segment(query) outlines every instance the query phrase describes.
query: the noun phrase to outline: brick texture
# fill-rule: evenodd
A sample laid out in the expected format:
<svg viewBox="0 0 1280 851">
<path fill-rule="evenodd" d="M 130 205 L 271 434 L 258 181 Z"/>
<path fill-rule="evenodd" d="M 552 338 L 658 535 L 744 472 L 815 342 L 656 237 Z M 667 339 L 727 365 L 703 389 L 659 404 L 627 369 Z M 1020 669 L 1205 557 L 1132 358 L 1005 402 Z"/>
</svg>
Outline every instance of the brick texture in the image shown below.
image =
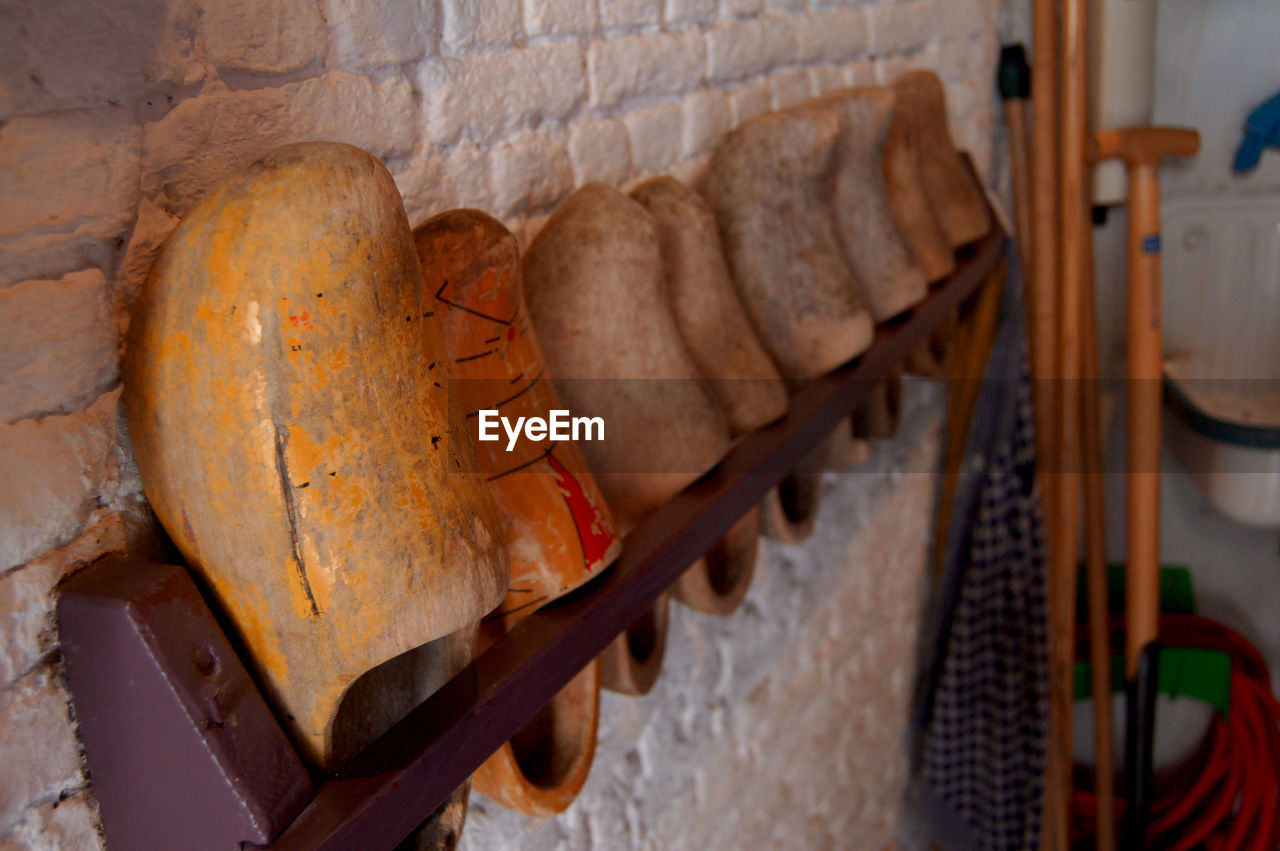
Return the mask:
<svg viewBox="0 0 1280 851">
<path fill-rule="evenodd" d="M 143 140 L 143 187 L 149 196 L 162 196 L 169 209 L 184 213 L 217 181 L 280 144 L 319 138 L 353 144 L 388 159 L 413 151 L 417 110 L 410 84 L 401 78 L 380 82 L 338 70 L 318 77 L 276 88 L 245 91 L 224 91 L 184 102 L 160 121 L 147 126 Z"/>
<path fill-rule="evenodd" d="M 116 381 L 118 339 L 111 320 L 110 300 L 105 277 L 98 269 L 87 269 L 50 281 L 30 281 L 0 290 L 0 327 L 8 330 L 0 339 L 0 423 L 52 413 L 69 413 L 82 409 Z"/>
<path fill-rule="evenodd" d="M 629 96 L 674 93 L 694 88 L 700 82 L 705 61 L 705 48 L 700 36 L 692 31 L 676 34 L 661 34 L 628 36 L 594 44 L 587 55 L 593 106 L 611 106 Z"/>
<path fill-rule="evenodd" d="M 516 211 L 533 210 L 551 206 L 570 192 L 573 187 L 573 169 L 568 152 L 562 143 L 541 132 L 525 131 L 494 149 L 491 160 L 494 203 L 498 212 L 505 215 Z"/>
<path fill-rule="evenodd" d="M 427 128 L 430 138 L 439 143 L 450 143 L 463 134 L 475 142 L 488 144 L 536 120 L 564 118 L 584 98 L 586 85 L 581 48 L 574 42 L 562 42 L 523 50 L 512 50 L 434 64 L 425 69 L 420 84 L 426 93 Z"/>
<path fill-rule="evenodd" d="M 139 193 L 138 179 L 141 131 L 123 108 L 108 108 L 15 118 L 0 127 L 0 196 L 7 200 L 0 207 L 0 286 L 33 277 L 59 276 L 84 264 L 62 269 L 68 250 L 83 249 L 86 245 L 108 243 L 127 233 Z"/>
<path fill-rule="evenodd" d="M 325 16 L 332 34 L 332 50 L 342 67 L 352 69 L 411 62 L 433 51 L 439 40 L 439 9 L 435 0 L 412 0 L 395 4 L 368 0 L 325 0 Z"/>
<path fill-rule="evenodd" d="M 660 174 L 680 158 L 683 146 L 682 127 L 682 112 L 679 104 L 665 104 L 631 113 L 626 118 L 634 167 L 641 174 Z"/>
<path fill-rule="evenodd" d="M 37 420 L 24 420 L 0 427 L 0 570 L 18 566 L 73 539 L 84 527 L 108 492 L 105 486 L 116 474 L 117 417 L 120 389 L 105 394 L 86 411 L 64 416 L 50 416 Z"/>
<path fill-rule="evenodd" d="M 569 146 L 576 186 L 596 180 L 619 186 L 632 172 L 630 145 L 626 124 L 616 118 L 602 121 L 577 125 L 572 129 Z"/>
<path fill-rule="evenodd" d="M 293 72 L 324 60 L 326 54 L 325 23 L 314 0 L 284 0 L 268 4 L 245 0 L 226 0 L 206 6 L 200 18 L 199 36 L 211 64 L 218 70 L 267 75 Z"/>
<path fill-rule="evenodd" d="M 6 833 L 31 808 L 50 803 L 65 789 L 81 785 L 84 780 L 79 761 L 79 750 L 68 712 L 65 694 L 52 671 L 47 667 L 28 673 L 11 687 L 0 693 L 0 764 L 7 768 L 0 772 L 0 835 Z M 12 770 L 21 765 L 25 770 Z"/>
</svg>

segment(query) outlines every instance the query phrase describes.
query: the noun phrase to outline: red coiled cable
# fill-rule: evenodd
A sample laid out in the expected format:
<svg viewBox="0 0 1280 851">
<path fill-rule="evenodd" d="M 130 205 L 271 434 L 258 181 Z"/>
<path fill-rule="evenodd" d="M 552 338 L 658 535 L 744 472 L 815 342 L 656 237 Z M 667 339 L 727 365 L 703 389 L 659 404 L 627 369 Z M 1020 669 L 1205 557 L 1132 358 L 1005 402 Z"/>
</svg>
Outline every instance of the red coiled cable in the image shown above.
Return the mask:
<svg viewBox="0 0 1280 851">
<path fill-rule="evenodd" d="M 1280 846 L 1280 703 L 1273 694 L 1269 672 L 1260 654 L 1246 639 L 1222 624 L 1195 615 L 1165 614 L 1160 620 L 1160 640 L 1164 647 L 1200 648 L 1228 653 L 1232 666 L 1227 713 L 1215 715 L 1203 749 L 1204 761 L 1194 781 L 1188 787 L 1163 791 L 1153 803 L 1148 839 L 1150 846 L 1188 851 L 1201 847 L 1213 851 L 1276 851 Z M 1086 844 L 1091 839 L 1097 802 L 1090 790 L 1078 789 L 1073 796 L 1073 843 Z M 1117 817 L 1122 815 L 1125 801 L 1116 800 Z M 1113 622 L 1113 638 L 1119 635 L 1119 622 Z"/>
</svg>

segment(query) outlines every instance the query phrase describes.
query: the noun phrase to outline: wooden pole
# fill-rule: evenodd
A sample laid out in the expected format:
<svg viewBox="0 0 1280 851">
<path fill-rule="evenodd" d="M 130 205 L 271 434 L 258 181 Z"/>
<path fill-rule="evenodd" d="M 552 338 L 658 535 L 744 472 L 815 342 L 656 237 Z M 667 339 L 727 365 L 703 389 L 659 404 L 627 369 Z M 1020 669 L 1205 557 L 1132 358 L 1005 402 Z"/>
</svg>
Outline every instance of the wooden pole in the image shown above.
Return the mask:
<svg viewBox="0 0 1280 851">
<path fill-rule="evenodd" d="M 1058 144 L 1060 126 L 1057 4 L 1052 0 L 1035 0 L 1033 15 L 1033 145 L 1032 154 L 1033 188 L 1031 234 L 1033 264 L 1029 278 L 1028 301 L 1031 364 L 1036 406 L 1040 489 L 1046 522 L 1046 539 L 1050 560 L 1048 581 L 1050 681 L 1049 745 L 1046 755 L 1043 838 L 1042 846 L 1050 851 L 1066 851 L 1068 819 L 1064 792 L 1070 776 L 1070 766 L 1055 743 L 1069 739 L 1069 713 L 1064 712 L 1055 687 L 1061 678 L 1056 652 L 1061 640 L 1058 617 L 1054 617 L 1061 591 L 1053 556 L 1058 533 L 1058 487 L 1054 473 L 1058 467 L 1059 401 L 1056 390 L 1059 375 L 1058 338 L 1059 245 L 1056 224 L 1059 215 Z"/>
<path fill-rule="evenodd" d="M 1115 848 L 1114 782 L 1114 748 L 1111 677 L 1104 492 L 1102 469 L 1102 433 L 1099 397 L 1099 365 L 1096 323 L 1096 296 L 1092 263 L 1088 261 L 1084 269 L 1086 280 L 1081 307 L 1081 445 L 1083 456 L 1088 623 L 1095 731 L 1095 785 L 1097 800 L 1096 850 L 1109 851 Z M 1092 259 L 1092 234 L 1086 229 L 1087 261 Z"/>
<path fill-rule="evenodd" d="M 1030 224 L 1030 257 L 1027 294 L 1030 354 L 1036 406 L 1037 453 L 1041 470 L 1041 488 L 1046 518 L 1053 517 L 1048 504 L 1052 499 L 1042 474 L 1052 466 L 1057 428 L 1056 405 L 1052 389 L 1057 371 L 1056 308 L 1057 276 L 1057 169 L 1058 109 L 1057 26 L 1055 0 L 1033 0 L 1032 121 Z"/>
<path fill-rule="evenodd" d="M 1060 227 L 1057 367 L 1058 467 L 1053 508 L 1055 520 L 1050 546 L 1050 626 L 1051 762 L 1054 766 L 1053 809 L 1062 816 L 1053 823 L 1052 847 L 1065 848 L 1071 787 L 1071 722 L 1074 700 L 1074 665 L 1077 562 L 1080 516 L 1080 424 L 1079 420 L 1081 300 L 1089 242 L 1088 192 L 1086 180 L 1088 128 L 1087 89 L 1087 0 L 1065 0 L 1062 7 L 1061 36 L 1061 125 L 1059 155 L 1059 220 Z"/>
<path fill-rule="evenodd" d="M 1055 0 L 1034 0 L 1032 72 L 1033 119 L 1031 164 L 1034 194 L 1031 200 L 1031 260 L 1028 290 L 1029 345 L 1036 412 L 1039 491 L 1043 501 L 1048 549 L 1052 553 L 1056 532 L 1055 489 L 1050 471 L 1056 464 L 1058 420 L 1054 389 L 1057 372 L 1057 234 L 1058 202 L 1056 174 L 1058 166 L 1058 26 Z M 1067 814 L 1062 791 L 1069 780 L 1069 764 L 1063 764 L 1061 752 L 1053 744 L 1062 738 L 1069 714 L 1064 715 L 1060 702 L 1051 696 L 1043 807 L 1042 846 L 1050 851 L 1067 851 Z M 1055 567 L 1050 563 L 1048 588 L 1050 613 L 1058 606 Z M 1051 661 L 1060 638 L 1053 628 L 1057 620 L 1050 614 L 1049 635 Z M 1051 692 L 1061 674 L 1050 661 Z"/>
<path fill-rule="evenodd" d="M 998 73 L 998 85 L 1004 105 L 1007 123 L 1017 243 L 1024 267 L 1031 267 L 1031 181 L 1027 129 L 1028 117 L 1026 107 L 1030 91 L 1030 70 L 1022 44 L 1012 44 L 1002 48 Z"/>
</svg>

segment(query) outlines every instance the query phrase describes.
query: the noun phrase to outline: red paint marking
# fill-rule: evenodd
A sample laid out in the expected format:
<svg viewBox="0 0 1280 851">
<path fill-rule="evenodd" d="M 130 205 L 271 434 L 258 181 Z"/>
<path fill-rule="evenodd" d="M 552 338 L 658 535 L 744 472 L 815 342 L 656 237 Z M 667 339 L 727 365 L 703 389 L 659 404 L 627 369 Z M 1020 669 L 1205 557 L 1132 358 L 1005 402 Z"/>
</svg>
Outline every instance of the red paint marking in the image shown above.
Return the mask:
<svg viewBox="0 0 1280 851">
<path fill-rule="evenodd" d="M 508 341 L 514 340 L 515 336 L 515 331 L 514 327 L 510 327 L 507 333 L 507 337 Z"/>
<path fill-rule="evenodd" d="M 294 328 L 312 328 L 313 326 L 308 312 L 303 312 L 299 314 L 293 314 L 288 317 L 290 322 Z"/>
<path fill-rule="evenodd" d="M 605 522 L 598 509 L 587 497 L 580 483 L 551 453 L 547 458 L 557 479 L 557 483 L 565 497 L 571 511 L 583 548 L 584 561 L 588 570 L 604 566 L 602 562 L 616 538 Z"/>
</svg>

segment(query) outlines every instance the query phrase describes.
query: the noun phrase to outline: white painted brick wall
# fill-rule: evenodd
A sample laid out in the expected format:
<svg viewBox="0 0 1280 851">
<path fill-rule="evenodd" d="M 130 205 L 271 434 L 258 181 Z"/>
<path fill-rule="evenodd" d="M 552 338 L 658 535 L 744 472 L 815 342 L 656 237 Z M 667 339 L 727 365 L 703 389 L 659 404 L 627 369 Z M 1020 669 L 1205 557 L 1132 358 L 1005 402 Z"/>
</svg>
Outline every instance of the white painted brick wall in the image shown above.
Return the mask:
<svg viewBox="0 0 1280 851">
<path fill-rule="evenodd" d="M 571 191 L 574 183 L 573 167 L 564 144 L 542 131 L 523 131 L 496 147 L 491 156 L 494 207 L 498 214 L 507 215 L 531 208 L 536 209 L 551 205 Z"/>
<path fill-rule="evenodd" d="M 730 93 L 730 104 L 732 119 L 735 127 L 750 119 L 771 109 L 772 103 L 772 87 L 768 79 L 764 78 L 733 89 Z"/>
<path fill-rule="evenodd" d="M 419 80 L 426 106 L 427 136 L 437 143 L 448 144 L 464 133 L 473 141 L 488 144 L 534 121 L 565 119 L 585 96 L 585 85 L 582 50 L 576 42 L 559 42 L 543 46 L 478 55 L 459 60 L 444 60 L 426 66 Z M 399 113 L 400 120 L 412 128 L 411 112 Z"/>
<path fill-rule="evenodd" d="M 0 328 L 7 329 L 0 337 L 0 375 L 7 376 L 0 388 L 0 421 L 8 422 L 53 413 L 69 413 L 83 409 L 117 380 L 116 354 L 118 347 L 106 278 L 100 270 L 92 268 L 75 272 L 53 281 L 28 281 L 0 290 Z"/>
<path fill-rule="evenodd" d="M 784 109 L 803 102 L 813 96 L 811 80 L 807 70 L 802 68 L 794 68 L 770 74 L 769 81 L 772 93 L 772 105 L 774 109 Z"/>
<path fill-rule="evenodd" d="M 57 799 L 61 792 L 82 786 L 85 778 L 80 765 L 79 746 L 71 725 L 65 696 L 56 674 L 50 666 L 44 666 L 24 675 L 0 693 L 0 742 L 6 758 L 4 771 L 0 771 L 0 824 L 10 825 L 22 818 L 26 811 Z"/>
<path fill-rule="evenodd" d="M 322 61 L 326 56 L 325 22 L 314 0 L 278 0 L 272 3 L 261 3 L 254 0 L 223 0 L 203 7 L 199 20 L 199 36 L 211 65 L 220 73 L 233 72 L 260 75 L 290 73 Z"/>
<path fill-rule="evenodd" d="M 710 30 L 707 35 L 708 45 L 708 78 L 716 83 L 741 79 L 789 64 L 796 59 L 796 36 L 794 24 L 787 18 L 760 17 L 748 20 L 729 22 Z"/>
<path fill-rule="evenodd" d="M 485 3 L 474 0 L 442 0 L 444 16 L 443 42 L 447 50 L 458 52 L 479 48 L 498 48 L 518 43 L 524 36 L 520 4 L 512 2 Z"/>
<path fill-rule="evenodd" d="M 711 152 L 730 127 L 731 116 L 727 94 L 718 89 L 707 89 L 689 96 L 682 104 L 683 114 L 684 158 L 692 158 Z"/>
<path fill-rule="evenodd" d="M 797 23 L 797 48 L 799 61 L 806 64 L 822 62 L 840 62 L 869 52 L 870 46 L 869 29 L 870 25 L 867 13 L 864 9 L 844 9 L 816 13 L 800 18 Z"/>
<path fill-rule="evenodd" d="M 642 175 L 649 175 L 663 173 L 677 162 L 681 155 L 683 144 L 682 131 L 683 117 L 680 105 L 669 103 L 629 113 L 625 119 L 629 135 L 634 169 Z"/>
<path fill-rule="evenodd" d="M 706 60 L 704 40 L 696 30 L 677 33 L 661 33 L 627 36 L 593 44 L 588 53 L 588 70 L 592 88 L 591 102 L 594 107 L 611 107 L 630 96 L 671 94 L 696 88 L 701 81 Z"/>
<path fill-rule="evenodd" d="M 664 170 L 694 181 L 719 138 L 748 117 L 842 86 L 885 82 L 908 67 L 937 67 L 948 85 L 954 137 L 972 150 L 983 174 L 997 170 L 993 75 L 1001 0 L 337 0 L 118 2 L 107 16 L 95 0 L 14 0 L 0 5 L 0 387 L 0 826 L 0 848 L 97 848 L 91 792 L 86 790 L 59 676 L 49 590 L 63 575 L 104 552 L 153 546 L 148 515 L 120 421 L 117 358 L 130 307 L 159 245 L 212 184 L 273 146 L 303 139 L 333 139 L 365 147 L 388 163 L 414 223 L 453 206 L 473 206 L 500 214 L 525 244 L 562 197 L 589 179 L 622 186 Z M 850 652 L 914 611 L 914 590 L 846 570 L 839 589 L 815 562 L 842 552 L 829 541 L 805 555 L 770 548 L 761 585 L 744 615 L 722 623 L 679 612 L 671 675 L 656 697 L 639 702 L 608 698 L 600 761 L 585 800 L 562 819 L 538 826 L 507 816 L 473 816 L 475 847 L 520 846 L 511 836 L 644 837 L 665 848 L 730 842 L 699 831 L 694 805 L 719 806 L 718 789 L 738 789 L 745 807 L 733 823 L 766 836 L 788 824 L 785 845 L 826 846 L 826 824 L 860 825 L 876 837 L 896 809 L 897 740 L 870 772 L 826 763 L 832 752 L 801 736 L 786 743 L 799 762 L 861 789 L 849 807 L 804 786 L 805 771 L 768 762 L 766 742 L 791 705 L 822 691 L 860 719 L 866 704 L 831 668 L 774 664 L 781 660 Z M 884 598 L 853 621 L 820 605 L 774 636 L 767 688 L 739 667 L 712 675 L 725 658 L 756 653 L 751 627 L 771 617 L 762 597 L 780 586 L 800 595 L 805 581 L 854 606 L 860 584 Z M 884 488 L 856 478 L 839 483 L 849 499 L 865 500 L 858 546 L 892 548 L 903 534 L 894 517 L 877 507 L 910 492 L 911 510 L 923 517 L 923 492 L 890 476 Z M 673 730 L 719 730 L 698 753 L 692 777 L 654 767 Z M 875 724 L 902 721 L 893 713 L 859 721 L 837 741 L 890 741 Z M 735 784 L 766 769 L 788 779 L 792 798 Z M 820 707 L 803 717 L 813 730 L 838 729 Z"/>
<path fill-rule="evenodd" d="M 569 144 L 576 184 L 581 185 L 593 181 L 599 181 L 614 185 L 622 184 L 632 173 L 630 143 L 626 123 L 617 119 L 607 119 L 602 121 L 576 124 L 573 128 Z"/>
<path fill-rule="evenodd" d="M 333 52 L 338 63 L 344 68 L 356 69 L 411 62 L 420 59 L 439 43 L 439 9 L 435 0 L 407 0 L 394 4 L 370 0 L 325 0 L 324 16 L 330 27 Z"/>
<path fill-rule="evenodd" d="M 595 30 L 598 22 L 596 3 L 591 0 L 557 0 L 550 2 L 543 0 L 524 0 L 524 19 L 527 33 L 531 37 L 546 35 L 586 35 Z"/>
<path fill-rule="evenodd" d="M 385 159 L 401 158 L 413 150 L 417 127 L 403 118 L 416 112 L 414 95 L 408 80 L 394 77 L 378 84 L 368 77 L 335 70 L 320 77 L 278 87 L 245 91 L 219 91 L 185 101 L 162 119 L 146 126 L 143 134 L 142 187 L 149 197 L 162 198 L 166 207 L 182 215 L 214 184 L 246 162 L 290 140 L 322 138 L 357 145 Z"/>
</svg>

